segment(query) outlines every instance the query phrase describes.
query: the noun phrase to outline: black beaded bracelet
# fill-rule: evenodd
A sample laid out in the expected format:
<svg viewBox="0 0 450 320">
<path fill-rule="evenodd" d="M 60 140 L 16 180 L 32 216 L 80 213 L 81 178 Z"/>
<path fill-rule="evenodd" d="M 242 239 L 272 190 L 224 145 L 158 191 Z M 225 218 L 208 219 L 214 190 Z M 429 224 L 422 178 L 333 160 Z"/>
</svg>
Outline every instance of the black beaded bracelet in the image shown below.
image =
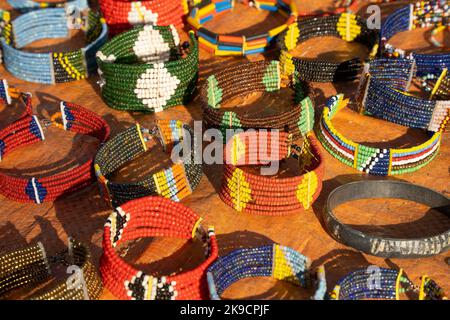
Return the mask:
<svg viewBox="0 0 450 320">
<path fill-rule="evenodd" d="M 358 16 L 348 13 L 323 17 L 306 19 L 290 25 L 278 38 L 278 46 L 281 50 L 280 59 L 282 70 L 285 75 L 290 76 L 296 71 L 300 79 L 308 81 L 319 82 L 327 82 L 348 81 L 356 79 L 358 74 L 363 66 L 363 61 L 358 58 L 353 59 L 342 62 L 335 62 L 294 57 L 289 51 L 293 49 L 299 44 L 309 39 L 319 37 L 328 36 L 332 36 L 341 38 L 348 42 L 357 42 L 362 44 L 370 50 L 372 56 L 378 47 L 376 31 L 368 28 L 365 20 Z"/>
<path fill-rule="evenodd" d="M 128 201 L 146 196 L 163 196 L 177 202 L 191 194 L 199 184 L 202 176 L 202 164 L 195 163 L 195 156 L 192 129 L 187 125 L 175 120 L 159 120 L 155 128 L 151 130 L 146 129 L 137 124 L 118 134 L 103 145 L 99 150 L 95 158 L 94 167 L 103 197 L 114 207 L 119 206 Z M 191 137 L 191 152 L 183 155 L 181 160 L 176 162 L 169 168 L 148 176 L 137 182 L 123 183 L 114 182 L 109 180 L 110 175 L 126 163 L 145 153 L 148 149 L 146 142 L 150 139 L 158 138 L 166 151 L 170 156 L 172 149 L 188 137 Z"/>
<path fill-rule="evenodd" d="M 364 233 L 353 228 L 343 223 L 334 215 L 333 210 L 340 205 L 347 202 L 362 199 L 394 198 L 413 201 L 424 204 L 444 214 L 450 218 L 450 199 L 444 195 L 428 188 L 400 181 L 381 180 L 379 181 L 362 181 L 350 183 L 339 187 L 330 193 L 328 198 L 326 207 L 323 211 L 325 225 L 328 231 L 335 239 L 344 244 L 371 255 L 389 258 L 419 258 L 436 255 L 450 250 L 450 229 L 438 235 L 414 239 L 407 239 L 385 238 Z"/>
</svg>

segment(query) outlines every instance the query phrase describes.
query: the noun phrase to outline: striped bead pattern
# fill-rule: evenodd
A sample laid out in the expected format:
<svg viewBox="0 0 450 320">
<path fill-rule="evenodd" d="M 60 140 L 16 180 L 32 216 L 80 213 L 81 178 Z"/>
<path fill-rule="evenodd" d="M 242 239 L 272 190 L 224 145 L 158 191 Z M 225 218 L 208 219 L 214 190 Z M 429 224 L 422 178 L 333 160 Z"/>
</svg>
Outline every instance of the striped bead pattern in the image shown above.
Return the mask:
<svg viewBox="0 0 450 320">
<path fill-rule="evenodd" d="M 69 6 L 78 8 L 79 10 L 83 10 L 88 8 L 87 0 L 76 0 L 56 2 L 47 2 L 28 0 L 7 0 L 8 4 L 15 9 L 23 13 L 39 9 L 48 8 L 52 8 L 69 7 Z"/>
</svg>

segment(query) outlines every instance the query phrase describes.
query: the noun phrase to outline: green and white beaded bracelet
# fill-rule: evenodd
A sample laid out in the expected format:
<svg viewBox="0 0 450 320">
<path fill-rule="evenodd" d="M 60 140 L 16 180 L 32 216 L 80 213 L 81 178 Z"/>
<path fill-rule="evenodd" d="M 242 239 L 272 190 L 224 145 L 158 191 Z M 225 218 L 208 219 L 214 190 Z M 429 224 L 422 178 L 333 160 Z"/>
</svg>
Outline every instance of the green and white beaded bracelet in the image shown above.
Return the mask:
<svg viewBox="0 0 450 320">
<path fill-rule="evenodd" d="M 193 32 L 189 33 L 190 43 L 186 42 L 181 45 L 179 36 L 174 26 L 155 26 L 147 25 L 138 27 L 117 36 L 104 45 L 97 53 L 97 60 L 101 79 L 99 83 L 102 89 L 102 95 L 105 102 L 114 109 L 134 111 L 160 112 L 170 107 L 187 103 L 191 98 L 196 87 L 198 76 L 198 62 L 199 58 L 198 43 Z"/>
</svg>

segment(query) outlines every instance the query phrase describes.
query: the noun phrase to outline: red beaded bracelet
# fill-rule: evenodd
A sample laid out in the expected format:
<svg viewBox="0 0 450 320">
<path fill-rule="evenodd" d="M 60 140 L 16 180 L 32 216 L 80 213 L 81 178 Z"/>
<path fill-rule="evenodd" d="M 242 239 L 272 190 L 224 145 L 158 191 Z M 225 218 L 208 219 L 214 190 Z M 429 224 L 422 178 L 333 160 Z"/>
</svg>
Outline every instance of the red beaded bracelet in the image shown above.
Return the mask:
<svg viewBox="0 0 450 320">
<path fill-rule="evenodd" d="M 206 233 L 200 225 L 201 219 L 195 212 L 185 206 L 162 197 L 145 197 L 130 201 L 115 209 L 105 224 L 103 239 L 103 252 L 100 262 L 100 270 L 104 286 L 110 290 L 118 299 L 128 300 L 190 300 L 209 299 L 206 277 L 206 270 L 216 259 L 218 255 L 218 248 L 213 228 Z M 165 237 L 187 239 L 199 238 L 207 247 L 206 260 L 198 267 L 193 270 L 174 275 L 159 277 L 152 276 L 134 268 L 121 259 L 115 250 L 118 245 L 145 237 Z"/>
<path fill-rule="evenodd" d="M 8 87 L 5 79 L 0 84 L 0 99 L 9 104 L 12 98 L 17 98 L 25 104 L 26 110 L 17 121 L 0 130 L 0 161 L 8 154 L 18 148 L 45 140 L 44 129 L 52 124 L 61 129 L 95 137 L 102 142 L 106 141 L 109 136 L 110 129 L 105 121 L 94 113 L 78 105 L 66 102 L 60 102 L 61 112 L 53 115 L 51 120 L 45 119 L 40 120 L 37 116 L 32 114 L 32 107 L 31 94 L 18 92 L 13 88 Z M 26 203 L 36 203 L 51 202 L 63 195 L 83 188 L 96 181 L 92 163 L 92 159 L 85 163 L 69 170 L 55 175 L 38 178 L 13 177 L 0 172 L 0 194 L 11 200 Z M 62 123 L 55 122 L 59 117 Z"/>
<path fill-rule="evenodd" d="M 219 195 L 226 204 L 238 211 L 261 215 L 279 216 L 293 214 L 309 209 L 321 192 L 324 167 L 322 156 L 316 139 L 311 132 L 307 134 L 302 146 L 291 145 L 290 134 L 282 132 L 256 131 L 252 130 L 235 135 L 227 144 L 225 152 L 226 157 L 221 191 Z M 263 165 L 269 161 L 275 162 L 282 161 L 291 156 L 298 159 L 302 171 L 306 171 L 305 174 L 290 178 L 276 178 L 249 173 L 247 169 L 241 169 L 240 166 L 257 165 Z"/>
<path fill-rule="evenodd" d="M 162 26 L 166 26 L 173 25 L 178 28 L 183 28 L 183 18 L 187 13 L 188 7 L 187 0 L 152 0 L 138 1 L 116 0 L 99 0 L 100 7 L 104 17 L 109 27 L 109 34 L 114 35 L 130 29 L 136 25 L 148 24 Z"/>
</svg>

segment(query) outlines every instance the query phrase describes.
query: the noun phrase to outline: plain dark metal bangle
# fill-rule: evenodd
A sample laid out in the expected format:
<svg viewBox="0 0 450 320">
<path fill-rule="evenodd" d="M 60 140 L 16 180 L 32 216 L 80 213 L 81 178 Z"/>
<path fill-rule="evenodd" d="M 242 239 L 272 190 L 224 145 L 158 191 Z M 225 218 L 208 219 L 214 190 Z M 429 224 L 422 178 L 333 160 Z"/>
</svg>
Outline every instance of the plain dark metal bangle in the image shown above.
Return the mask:
<svg viewBox="0 0 450 320">
<path fill-rule="evenodd" d="M 338 241 L 346 245 L 371 255 L 388 258 L 419 258 L 436 255 L 450 250 L 450 230 L 435 236 L 413 239 L 404 239 L 381 237 L 370 235 L 354 229 L 338 220 L 332 211 L 340 205 L 347 202 L 362 199 L 397 198 L 412 201 L 426 205 L 444 214 L 450 218 L 450 198 L 429 188 L 400 181 L 381 180 L 379 181 L 363 181 L 350 183 L 339 187 L 332 191 L 329 196 L 323 214 L 324 222 L 329 233 Z"/>
</svg>

